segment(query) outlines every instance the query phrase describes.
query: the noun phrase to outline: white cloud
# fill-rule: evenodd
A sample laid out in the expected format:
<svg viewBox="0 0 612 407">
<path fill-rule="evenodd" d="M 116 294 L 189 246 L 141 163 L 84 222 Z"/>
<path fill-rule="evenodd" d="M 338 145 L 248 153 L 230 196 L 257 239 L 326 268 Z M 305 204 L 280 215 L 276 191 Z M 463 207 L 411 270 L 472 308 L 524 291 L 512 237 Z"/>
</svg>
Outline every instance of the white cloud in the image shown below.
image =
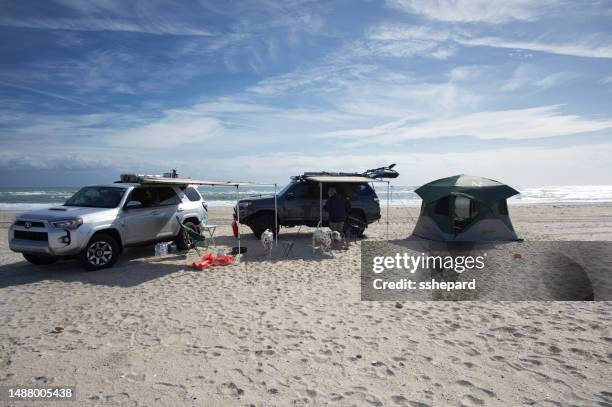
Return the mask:
<svg viewBox="0 0 612 407">
<path fill-rule="evenodd" d="M 534 65 L 526 64 L 520 64 L 515 70 L 511 79 L 500 88 L 504 91 L 515 91 L 526 87 L 549 88 L 563 84 L 579 77 L 578 73 L 565 71 L 548 74 L 544 74 L 537 69 Z"/>
<path fill-rule="evenodd" d="M 448 59 L 456 53 L 456 48 L 448 40 L 453 37 L 451 33 L 445 29 L 426 26 L 411 26 L 392 24 L 383 24 L 368 30 L 366 41 L 357 41 L 351 45 L 349 54 L 354 57 L 367 56 L 387 56 L 403 58 L 413 56 L 427 57 L 442 60 Z"/>
<path fill-rule="evenodd" d="M 449 74 L 450 79 L 454 81 L 464 81 L 474 79 L 480 76 L 482 68 L 478 66 L 459 66 L 452 69 Z"/>
<path fill-rule="evenodd" d="M 87 104 L 81 101 L 74 98 L 68 97 L 54 92 L 50 92 L 30 87 L 13 84 L 2 81 L 0 81 L 0 86 L 9 87 L 18 89 L 55 99 L 58 99 L 62 101 L 67 102 L 81 106 L 88 106 Z"/>
<path fill-rule="evenodd" d="M 223 138 L 224 128 L 220 121 L 213 117 L 200 113 L 197 108 L 167 111 L 162 118 L 146 124 L 109 132 L 104 138 L 103 143 L 110 146 L 140 147 L 144 150 L 161 150 L 182 147 L 188 149 L 194 146 L 201 146 L 213 139 Z"/>
<path fill-rule="evenodd" d="M 558 72 L 549 75 L 541 79 L 535 81 L 534 85 L 539 87 L 548 88 L 562 84 L 572 80 L 579 77 L 580 75 L 576 73 L 572 72 Z"/>
<path fill-rule="evenodd" d="M 199 27 L 192 27 L 184 23 L 173 21 L 158 21 L 154 22 L 146 21 L 139 21 L 135 22 L 127 19 L 103 18 L 81 18 L 77 19 L 63 18 L 58 19 L 40 18 L 32 18 L 16 19 L 3 16 L 0 20 L 0 26 L 6 26 L 26 28 L 58 30 L 85 31 L 110 31 L 144 33 L 158 35 L 206 36 L 214 35 L 209 30 Z"/>
<path fill-rule="evenodd" d="M 455 54 L 458 45 L 467 46 L 482 46 L 543 52 L 564 55 L 593 58 L 612 58 L 612 39 L 606 34 L 578 34 L 562 40 L 558 38 L 554 40 L 541 36 L 532 40 L 522 40 L 498 37 L 487 37 L 476 34 L 473 30 L 463 29 L 452 26 L 431 24 L 427 25 L 412 25 L 383 23 L 375 27 L 368 29 L 366 35 L 367 41 L 357 42 L 352 46 L 355 56 L 388 56 L 403 57 L 415 55 L 440 59 L 445 59 Z M 498 5 L 494 2 L 489 3 L 493 5 Z"/>
<path fill-rule="evenodd" d="M 605 77 L 600 79 L 598 82 L 602 84 L 607 84 L 612 83 L 612 75 Z"/>
<path fill-rule="evenodd" d="M 473 150 L 462 152 L 447 152 L 443 150 L 428 153 L 420 152 L 416 153 L 403 149 L 379 153 L 309 154 L 290 152 L 277 152 L 264 154 L 240 155 L 234 158 L 237 165 L 227 168 L 220 159 L 213 159 L 211 166 L 226 167 L 227 179 L 244 179 L 246 173 L 250 179 L 266 182 L 275 181 L 281 183 L 287 182 L 289 176 L 308 171 L 359 171 L 392 163 L 398 163 L 396 168 L 400 173 L 400 177 L 392 182 L 396 185 L 420 185 L 432 180 L 463 173 L 488 177 L 519 187 L 533 185 L 549 185 L 612 184 L 612 162 L 609 158 L 612 153 L 612 143 L 558 148 L 525 147 Z M 273 165 L 260 165 L 261 162 L 275 163 Z M 566 170 L 571 163 L 572 171 Z"/>
<path fill-rule="evenodd" d="M 480 98 L 477 94 L 452 82 L 428 82 L 416 77 L 410 72 L 400 72 L 373 65 L 342 63 L 329 64 L 269 78 L 258 83 L 249 89 L 250 92 L 269 98 L 291 95 L 294 100 L 301 96 L 311 98 L 324 99 L 330 110 L 358 117 L 385 118 L 395 119 L 407 116 L 418 118 L 446 112 L 474 108 L 478 106 Z M 348 124 L 346 120 L 337 124 L 340 128 Z"/>
<path fill-rule="evenodd" d="M 470 22 L 503 23 L 515 20 L 530 21 L 537 21 L 552 6 L 559 4 L 559 1 L 549 0 L 540 1 L 526 0 L 507 0 L 503 1 L 475 0 L 387 0 L 388 6 L 407 12 L 419 14 L 434 20 L 453 22 Z"/>
<path fill-rule="evenodd" d="M 564 55 L 594 58 L 612 58 L 612 39 L 600 36 L 576 36 L 576 39 L 565 42 L 546 42 L 543 40 L 537 40 L 529 41 L 508 39 L 496 37 L 477 37 L 471 38 L 465 37 L 454 39 L 458 42 L 464 45 L 477 46 L 483 46 L 513 49 L 519 49 Z"/>
<path fill-rule="evenodd" d="M 373 143 L 390 143 L 414 139 L 428 139 L 457 136 L 471 136 L 482 139 L 527 139 L 551 137 L 597 131 L 612 128 L 612 119 L 589 119 L 574 115 L 559 113 L 559 106 L 544 106 L 535 108 L 495 111 L 489 111 L 469 114 L 456 117 L 433 119 L 414 124 L 407 124 L 402 120 L 380 126 L 327 133 L 324 137 L 339 137 L 356 139 L 360 142 Z"/>
</svg>

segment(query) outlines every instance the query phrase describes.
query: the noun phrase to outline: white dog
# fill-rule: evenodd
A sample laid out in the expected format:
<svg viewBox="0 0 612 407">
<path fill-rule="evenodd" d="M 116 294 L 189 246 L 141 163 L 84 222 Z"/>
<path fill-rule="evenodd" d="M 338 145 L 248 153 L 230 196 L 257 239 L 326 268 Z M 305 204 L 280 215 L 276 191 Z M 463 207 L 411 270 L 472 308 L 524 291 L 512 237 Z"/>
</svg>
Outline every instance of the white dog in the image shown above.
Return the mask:
<svg viewBox="0 0 612 407">
<path fill-rule="evenodd" d="M 313 250 L 320 248 L 324 250 L 330 250 L 332 242 L 331 235 L 329 231 L 323 230 L 317 227 L 313 233 Z"/>
<path fill-rule="evenodd" d="M 342 242 L 343 238 L 341 233 L 337 231 L 332 231 L 331 234 L 331 240 L 336 243 Z"/>
<path fill-rule="evenodd" d="M 274 234 L 268 229 L 266 229 L 261 235 L 261 242 L 263 247 L 268 253 L 268 255 L 270 255 L 273 247 L 274 239 Z"/>
</svg>

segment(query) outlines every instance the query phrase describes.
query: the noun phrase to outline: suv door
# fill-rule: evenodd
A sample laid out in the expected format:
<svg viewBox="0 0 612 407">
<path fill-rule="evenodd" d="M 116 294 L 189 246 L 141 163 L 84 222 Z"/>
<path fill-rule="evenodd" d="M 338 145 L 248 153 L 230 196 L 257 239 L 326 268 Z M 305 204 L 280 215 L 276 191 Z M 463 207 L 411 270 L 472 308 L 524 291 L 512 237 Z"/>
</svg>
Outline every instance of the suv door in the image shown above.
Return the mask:
<svg viewBox="0 0 612 407">
<path fill-rule="evenodd" d="M 126 202 L 136 201 L 142 203 L 141 207 L 130 209 L 124 208 L 125 232 L 126 244 L 144 242 L 166 238 L 172 238 L 176 236 L 178 229 L 178 224 L 175 218 L 180 200 L 176 193 L 172 187 L 161 186 L 159 187 L 137 187 L 130 194 Z"/>
<path fill-rule="evenodd" d="M 156 205 L 158 210 L 157 219 L 158 227 L 157 238 L 174 237 L 178 234 L 179 227 L 176 218 L 178 208 L 180 203 L 180 199 L 173 188 L 163 186 L 165 187 L 157 187 L 158 201 Z"/>
<path fill-rule="evenodd" d="M 130 244 L 155 240 L 158 233 L 158 226 L 156 221 L 159 211 L 156 205 L 158 196 L 154 187 L 136 187 L 130 193 L 126 201 L 126 205 L 123 209 L 123 224 L 125 228 L 124 237 L 126 244 Z M 139 202 L 141 206 L 133 208 L 126 207 L 131 202 Z"/>
<path fill-rule="evenodd" d="M 295 184 L 292 188 L 285 193 L 283 205 L 287 220 L 301 224 L 305 222 L 314 222 L 318 220 L 319 212 L 319 185 L 311 182 L 300 182 Z"/>
</svg>

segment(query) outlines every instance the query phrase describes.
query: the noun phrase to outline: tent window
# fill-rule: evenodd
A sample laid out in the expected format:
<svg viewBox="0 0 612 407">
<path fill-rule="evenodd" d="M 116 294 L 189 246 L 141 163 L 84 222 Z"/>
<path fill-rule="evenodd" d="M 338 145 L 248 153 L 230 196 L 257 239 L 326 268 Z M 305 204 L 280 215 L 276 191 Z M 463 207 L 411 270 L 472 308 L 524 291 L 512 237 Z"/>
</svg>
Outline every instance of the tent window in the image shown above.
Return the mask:
<svg viewBox="0 0 612 407">
<path fill-rule="evenodd" d="M 477 215 L 479 210 L 479 206 L 478 202 L 472 199 L 466 197 L 460 196 L 455 198 L 455 203 L 454 207 L 455 215 L 458 218 L 467 220 L 475 218 Z"/>
<path fill-rule="evenodd" d="M 449 215 L 450 203 L 450 197 L 445 197 L 436 201 L 436 203 L 434 211 L 436 214 L 441 215 L 447 216 Z"/>
<path fill-rule="evenodd" d="M 459 218 L 466 219 L 470 218 L 470 199 L 465 197 L 460 196 L 455 199 L 455 203 L 454 208 L 455 212 L 455 216 Z"/>
</svg>

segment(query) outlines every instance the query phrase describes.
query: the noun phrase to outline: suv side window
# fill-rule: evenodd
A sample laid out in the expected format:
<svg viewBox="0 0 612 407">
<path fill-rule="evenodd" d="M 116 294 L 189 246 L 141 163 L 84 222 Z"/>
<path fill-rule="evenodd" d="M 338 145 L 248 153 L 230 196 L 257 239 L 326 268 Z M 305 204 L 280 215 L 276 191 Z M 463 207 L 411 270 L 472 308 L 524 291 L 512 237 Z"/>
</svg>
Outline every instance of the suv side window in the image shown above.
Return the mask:
<svg viewBox="0 0 612 407">
<path fill-rule="evenodd" d="M 157 198 L 157 194 L 155 192 L 154 188 L 148 187 L 136 187 L 130 194 L 130 196 L 127 201 L 138 201 L 142 203 L 142 208 L 148 208 L 156 205 Z"/>
<path fill-rule="evenodd" d="M 320 193 L 319 189 L 319 185 L 315 183 L 306 182 L 302 182 L 297 184 L 291 191 L 296 198 L 309 199 L 318 199 Z"/>
<path fill-rule="evenodd" d="M 187 187 L 184 191 L 185 194 L 188 199 L 193 202 L 197 202 L 201 200 L 201 197 L 199 193 L 195 188 L 191 187 Z"/>
<path fill-rule="evenodd" d="M 156 189 L 158 197 L 158 201 L 157 206 L 162 206 L 173 205 L 178 204 L 178 197 L 175 192 L 173 188 L 169 187 L 161 187 Z"/>
<path fill-rule="evenodd" d="M 375 195 L 375 193 L 372 187 L 368 184 L 359 184 L 357 194 L 360 196 L 371 196 Z"/>
</svg>

